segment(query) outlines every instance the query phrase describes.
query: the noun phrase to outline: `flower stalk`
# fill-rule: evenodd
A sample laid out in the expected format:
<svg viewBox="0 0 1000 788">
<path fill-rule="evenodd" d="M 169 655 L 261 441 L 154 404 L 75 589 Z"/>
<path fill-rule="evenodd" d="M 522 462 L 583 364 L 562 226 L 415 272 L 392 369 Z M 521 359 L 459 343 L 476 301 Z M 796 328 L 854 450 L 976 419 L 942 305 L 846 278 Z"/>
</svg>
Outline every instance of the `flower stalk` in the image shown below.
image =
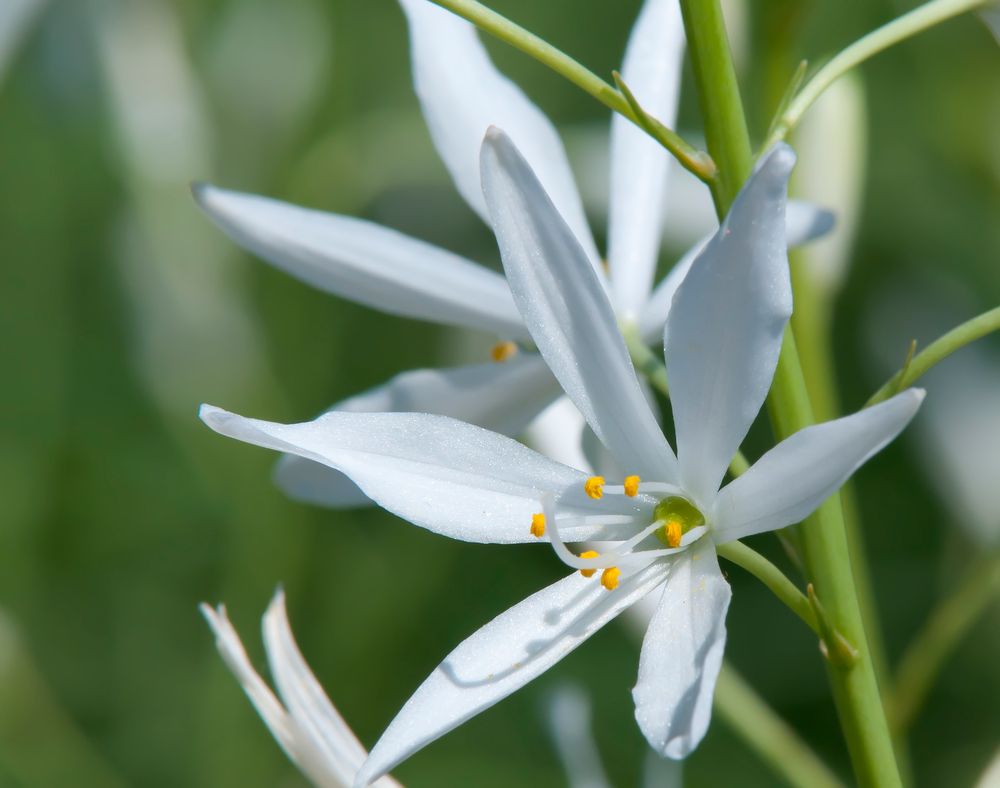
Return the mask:
<svg viewBox="0 0 1000 788">
<path fill-rule="evenodd" d="M 985 0 L 932 0 L 876 29 L 844 49 L 819 70 L 787 106 L 777 119 L 763 149 L 783 140 L 798 123 L 804 114 L 826 89 L 845 73 L 866 60 L 896 44 L 933 27 L 953 17 L 986 5 Z"/>
<path fill-rule="evenodd" d="M 480 29 L 526 54 L 583 90 L 613 111 L 620 114 L 648 133 L 669 151 L 685 169 L 710 186 L 715 182 L 716 166 L 709 155 L 694 148 L 676 133 L 645 112 L 631 94 L 615 76 L 621 91 L 599 77 L 576 60 L 543 39 L 475 0 L 431 0 L 436 4 L 471 22 Z"/>
<path fill-rule="evenodd" d="M 808 575 L 822 599 L 832 628 L 857 649 L 859 657 L 850 668 L 828 661 L 828 675 L 858 783 L 863 786 L 888 786 L 901 784 L 885 713 L 883 709 L 855 587 L 840 496 L 831 496 L 801 529 L 801 542 Z M 708 149 L 720 170 L 713 193 L 718 214 L 724 216 L 751 168 L 750 142 L 719 0 L 681 0 L 681 4 L 705 126 Z M 782 439 L 815 422 L 793 334 L 787 329 L 768 405 L 777 438 Z M 799 106 L 796 98 L 789 111 Z M 828 651 L 838 644 L 826 643 Z"/>
</svg>

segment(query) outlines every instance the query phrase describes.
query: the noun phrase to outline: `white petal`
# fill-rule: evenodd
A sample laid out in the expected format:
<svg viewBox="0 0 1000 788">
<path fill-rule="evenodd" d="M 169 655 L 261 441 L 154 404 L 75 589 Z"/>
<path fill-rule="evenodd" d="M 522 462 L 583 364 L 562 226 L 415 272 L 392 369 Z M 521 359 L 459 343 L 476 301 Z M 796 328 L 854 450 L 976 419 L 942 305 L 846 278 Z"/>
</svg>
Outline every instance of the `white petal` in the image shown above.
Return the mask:
<svg viewBox="0 0 1000 788">
<path fill-rule="evenodd" d="M 667 175 L 672 158 L 663 147 L 635 125 L 617 113 L 612 116 L 611 137 L 611 190 L 609 206 L 608 256 L 613 294 L 619 315 L 625 320 L 637 317 L 650 293 L 661 240 Z M 645 110 L 671 128 L 675 128 L 685 39 L 679 3 L 674 0 L 646 0 L 630 36 L 622 68 L 622 77 Z"/>
<path fill-rule="evenodd" d="M 440 248 L 367 221 L 303 208 L 264 197 L 228 191 L 204 185 L 195 188 L 195 197 L 211 219 L 239 245 L 295 277 L 319 289 L 389 313 L 446 324 L 474 328 L 517 339 L 525 338 L 525 331 L 501 275 Z"/>
<path fill-rule="evenodd" d="M 338 403 L 326 411 L 361 412 L 417 412 L 449 416 L 509 436 L 520 435 L 531 420 L 560 394 L 561 390 L 542 359 L 536 353 L 522 353 L 506 362 L 466 366 L 449 369 L 424 369 L 401 373 L 387 383 Z M 350 508 L 367 505 L 370 501 L 347 476 L 330 467 L 295 455 L 286 455 L 277 463 L 274 480 L 292 499 L 335 508 Z"/>
<path fill-rule="evenodd" d="M 610 304 L 600 282 L 565 223 L 559 217 L 534 174 L 508 138 L 500 131 L 492 128 L 482 148 L 483 182 L 509 283 L 516 302 L 536 344 L 558 380 L 602 441 L 629 471 L 667 482 L 676 476 L 676 460 L 644 398 Z"/>
<path fill-rule="evenodd" d="M 471 24 L 426 0 L 399 0 L 409 21 L 414 83 L 434 144 L 464 199 L 489 224 L 489 218 L 480 183 L 479 150 L 485 133 L 491 125 L 501 127 L 516 141 L 591 260 L 596 264 L 599 257 L 562 143 L 552 123 L 524 94 L 519 87 L 497 71 Z"/>
<path fill-rule="evenodd" d="M 714 236 L 707 236 L 692 247 L 675 265 L 668 274 L 657 286 L 640 314 L 639 331 L 646 342 L 651 343 L 660 339 L 675 294 L 694 261 Z M 802 245 L 826 235 L 834 226 L 834 215 L 830 211 L 808 203 L 792 200 L 787 203 L 785 220 L 787 243 L 789 247 Z"/>
<path fill-rule="evenodd" d="M 331 776 L 333 785 L 350 786 L 368 754 L 352 731 L 329 700 L 302 656 L 292 634 L 286 611 L 283 592 L 279 591 L 270 605 L 263 621 L 263 632 L 270 669 L 282 698 L 296 722 L 308 735 L 316 750 L 323 755 L 327 775 Z M 395 780 L 385 776 L 378 784 L 383 786 L 398 785 Z M 322 784 L 331 784 L 329 779 Z"/>
<path fill-rule="evenodd" d="M 424 746 L 506 697 L 551 667 L 637 599 L 642 597 L 662 582 L 666 569 L 659 562 L 623 579 L 615 591 L 607 592 L 596 577 L 586 578 L 576 573 L 540 591 L 506 611 L 467 639 L 452 652 L 410 698 L 373 748 L 370 757 L 358 777 L 356 786 L 383 774 Z"/>
<path fill-rule="evenodd" d="M 395 514 L 419 526 L 456 539 L 488 543 L 509 543 L 535 541 L 530 534 L 531 515 L 541 511 L 539 500 L 546 493 L 559 493 L 568 486 L 582 484 L 585 474 L 552 461 L 509 438 L 444 416 L 406 413 L 329 413 L 311 422 L 287 425 L 246 418 L 203 404 L 200 418 L 216 432 L 261 446 L 295 454 L 328 465 L 348 475 L 372 500 Z M 580 527 L 573 538 L 594 536 L 594 529 Z"/>
<path fill-rule="evenodd" d="M 715 685 L 722 661 L 726 636 L 725 619 L 732 591 L 721 574 L 713 546 L 705 540 L 703 545 L 683 554 L 672 563 L 659 605 L 649 625 L 641 650 L 638 681 L 633 691 L 637 722 L 652 748 L 660 754 L 673 759 L 684 759 L 698 746 L 708 729 Z"/>
<path fill-rule="evenodd" d="M 589 430 L 582 415 L 570 399 L 562 395 L 546 409 L 530 425 L 525 435 L 525 442 L 537 451 L 554 460 L 589 473 L 594 473 L 583 450 L 583 430 Z"/>
<path fill-rule="evenodd" d="M 272 734 L 291 761 L 316 785 L 337 788 L 346 784 L 332 766 L 329 756 L 299 723 L 292 714 L 288 713 L 253 667 L 238 635 L 229 620 L 223 606 L 214 609 L 203 603 L 201 611 L 215 634 L 217 648 Z"/>
<path fill-rule="evenodd" d="M 681 484 L 702 507 L 710 506 L 727 467 L 758 412 L 770 386 L 792 304 L 785 235 L 786 186 L 796 157 L 787 145 L 780 144 L 767 153 L 738 196 L 722 226 L 691 267 L 676 294 L 665 328 L 665 357 L 677 436 Z"/>
<path fill-rule="evenodd" d="M 843 418 L 806 428 L 792 435 L 765 454 L 748 471 L 728 485 L 719 493 L 712 518 L 714 541 L 720 543 L 784 527 L 803 520 L 842 485 L 860 466 L 897 436 L 915 415 L 924 396 L 921 389 L 908 389 L 885 402 Z"/>
</svg>

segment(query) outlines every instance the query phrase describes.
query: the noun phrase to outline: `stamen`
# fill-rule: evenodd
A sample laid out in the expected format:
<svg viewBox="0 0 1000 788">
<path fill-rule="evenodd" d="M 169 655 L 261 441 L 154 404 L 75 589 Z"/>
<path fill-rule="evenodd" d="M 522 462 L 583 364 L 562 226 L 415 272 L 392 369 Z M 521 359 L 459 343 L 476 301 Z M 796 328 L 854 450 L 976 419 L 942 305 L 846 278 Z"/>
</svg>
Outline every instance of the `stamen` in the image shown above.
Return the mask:
<svg viewBox="0 0 1000 788">
<path fill-rule="evenodd" d="M 683 536 L 681 523 L 675 519 L 670 519 L 665 526 L 666 542 L 669 548 L 676 548 L 680 546 L 682 536 Z"/>
<path fill-rule="evenodd" d="M 625 478 L 623 483 L 625 495 L 629 497 L 635 497 L 638 492 L 641 479 L 638 475 L 630 475 Z"/>
<path fill-rule="evenodd" d="M 588 550 L 581 554 L 579 558 L 588 559 L 597 558 L 599 555 L 598 551 Z M 588 578 L 593 576 L 597 569 L 581 569 L 580 572 L 581 575 Z"/>
<path fill-rule="evenodd" d="M 498 363 L 506 361 L 518 353 L 518 347 L 516 343 L 512 341 L 502 341 L 494 345 L 491 349 L 490 354 L 493 361 Z"/>
<path fill-rule="evenodd" d="M 618 567 L 609 567 L 603 571 L 601 578 L 601 583 L 603 587 L 609 591 L 613 591 L 618 587 L 620 579 L 621 571 Z"/>
<path fill-rule="evenodd" d="M 546 517 L 544 513 L 536 513 L 532 515 L 532 520 L 530 530 L 531 534 L 537 538 L 540 538 L 544 536 L 546 528 Z"/>
<path fill-rule="evenodd" d="M 586 493 L 591 499 L 598 500 L 603 497 L 603 488 L 605 484 L 605 478 L 602 476 L 592 476 L 585 481 L 584 488 Z"/>
</svg>

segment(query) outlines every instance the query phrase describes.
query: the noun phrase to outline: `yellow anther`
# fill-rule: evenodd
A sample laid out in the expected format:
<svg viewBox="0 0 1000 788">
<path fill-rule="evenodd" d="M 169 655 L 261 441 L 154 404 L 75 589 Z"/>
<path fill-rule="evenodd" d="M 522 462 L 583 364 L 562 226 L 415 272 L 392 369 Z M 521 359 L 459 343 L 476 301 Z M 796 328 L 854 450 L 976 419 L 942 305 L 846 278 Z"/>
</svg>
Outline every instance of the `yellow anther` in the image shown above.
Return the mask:
<svg viewBox="0 0 1000 788">
<path fill-rule="evenodd" d="M 532 515 L 530 531 L 533 536 L 540 538 L 544 536 L 546 527 L 546 518 L 544 513 L 536 513 Z"/>
<path fill-rule="evenodd" d="M 603 496 L 603 487 L 605 483 L 605 478 L 601 476 L 592 476 L 585 481 L 584 488 L 586 493 L 591 499 L 600 500 Z"/>
<path fill-rule="evenodd" d="M 634 497 L 637 495 L 639 486 L 641 480 L 638 475 L 630 475 L 625 478 L 623 485 L 626 496 L 630 497 Z"/>
<path fill-rule="evenodd" d="M 666 525 L 666 539 L 668 547 L 673 548 L 679 547 L 682 539 L 682 525 L 677 519 L 670 519 Z"/>
<path fill-rule="evenodd" d="M 490 350 L 491 357 L 494 362 L 503 362 L 508 360 L 517 354 L 518 350 L 517 344 L 512 341 L 503 341 L 494 345 Z"/>
<path fill-rule="evenodd" d="M 609 567 L 603 571 L 601 578 L 601 583 L 603 587 L 610 591 L 615 590 L 619 585 L 621 570 L 616 567 Z"/>
<path fill-rule="evenodd" d="M 597 558 L 600 554 L 592 549 L 581 554 L 579 558 L 588 559 Z M 580 572 L 584 577 L 592 577 L 595 573 L 597 569 L 581 569 Z"/>
</svg>

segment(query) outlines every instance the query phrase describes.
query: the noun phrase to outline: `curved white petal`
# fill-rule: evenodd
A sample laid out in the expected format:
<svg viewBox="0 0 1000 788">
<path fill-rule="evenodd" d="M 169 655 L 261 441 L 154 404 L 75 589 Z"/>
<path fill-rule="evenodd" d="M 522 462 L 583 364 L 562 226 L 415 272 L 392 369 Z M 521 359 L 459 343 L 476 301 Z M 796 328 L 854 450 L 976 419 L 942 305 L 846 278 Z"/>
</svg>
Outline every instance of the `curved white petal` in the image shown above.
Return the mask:
<svg viewBox="0 0 1000 788">
<path fill-rule="evenodd" d="M 628 471 L 669 482 L 676 477 L 676 460 L 645 400 L 605 291 L 565 223 L 561 220 L 533 172 L 504 133 L 492 128 L 482 148 L 483 182 L 511 291 L 535 342 L 557 379 L 604 443 Z"/>
<path fill-rule="evenodd" d="M 479 150 L 486 131 L 492 125 L 503 128 L 523 151 L 559 210 L 594 264 L 598 262 L 599 256 L 562 143 L 552 123 L 524 94 L 521 89 L 497 70 L 470 23 L 426 0 L 399 0 L 409 22 L 414 84 L 436 149 L 450 172 L 458 190 L 471 207 L 489 224 L 489 218 L 480 183 Z"/>
<path fill-rule="evenodd" d="M 639 319 L 639 331 L 644 340 L 650 343 L 659 340 L 676 292 L 694 261 L 707 245 L 713 236 L 707 236 L 692 247 L 675 265 L 668 274 L 657 286 L 641 311 Z M 790 200 L 787 204 L 785 219 L 787 243 L 789 247 L 802 245 L 828 234 L 834 228 L 835 216 L 830 211 L 805 202 Z"/>
<path fill-rule="evenodd" d="M 472 365 L 448 369 L 423 369 L 401 373 L 388 382 L 336 404 L 327 411 L 358 412 L 411 412 L 444 415 L 509 436 L 520 435 L 532 419 L 560 394 L 561 390 L 541 357 L 533 353 L 522 353 L 506 362 Z M 275 480 L 279 487 L 295 500 L 336 508 L 350 508 L 367 505 L 371 502 L 350 479 L 331 467 L 294 455 L 285 455 L 275 466 Z"/>
<path fill-rule="evenodd" d="M 199 185 L 194 188 L 195 198 L 210 218 L 240 246 L 314 287 L 388 313 L 493 332 L 501 336 L 522 339 L 527 335 L 501 275 L 438 247 L 364 220 L 299 207 L 264 197 Z"/>
<path fill-rule="evenodd" d="M 712 517 L 713 539 L 717 544 L 784 527 L 803 520 L 840 487 L 860 466 L 897 436 L 915 415 L 924 397 L 924 390 L 909 389 L 880 404 L 843 418 L 806 428 L 792 435 L 765 454 L 748 471 L 725 487 L 718 495 Z"/>
<path fill-rule="evenodd" d="M 738 196 L 722 226 L 695 261 L 677 291 L 665 328 L 665 357 L 677 436 L 681 484 L 703 508 L 710 505 L 727 467 L 758 412 L 770 386 L 792 304 L 785 234 L 785 207 L 787 183 L 796 157 L 788 145 L 780 144 L 767 153 Z"/>
<path fill-rule="evenodd" d="M 287 711 L 254 669 L 236 632 L 229 620 L 223 605 L 216 609 L 201 604 L 201 611 L 214 632 L 218 649 L 269 729 L 290 759 L 315 785 L 327 788 L 343 788 L 350 785 L 367 755 L 364 749 L 325 694 L 298 650 L 285 615 L 283 594 L 278 592 L 264 619 L 265 645 L 273 674 L 283 701 L 288 707 Z M 400 784 L 386 775 L 376 785 L 380 788 L 390 788 Z"/>
<path fill-rule="evenodd" d="M 509 438 L 444 416 L 406 413 L 328 413 L 311 422 L 288 425 L 246 418 L 203 404 L 200 418 L 216 432 L 256 445 L 294 454 L 331 466 L 349 476 L 374 502 L 417 525 L 459 540 L 489 543 L 510 543 L 535 541 L 530 534 L 531 515 L 541 511 L 539 500 L 544 493 L 559 493 L 568 486 L 582 484 L 585 474 L 552 461 Z M 590 538 L 595 529 L 580 527 L 573 538 Z"/>
<path fill-rule="evenodd" d="M 664 565 L 659 562 L 623 578 L 617 590 L 609 592 L 602 587 L 597 577 L 585 578 L 576 573 L 538 592 L 506 611 L 468 638 L 452 652 L 410 698 L 374 747 L 355 784 L 361 786 L 386 772 L 421 748 L 509 695 L 551 667 L 626 608 L 661 583 L 666 573 Z"/>
<path fill-rule="evenodd" d="M 704 539 L 704 544 L 680 555 L 671 565 L 659 605 L 651 620 L 642 645 L 638 681 L 633 691 L 637 722 L 652 748 L 660 754 L 673 759 L 683 759 L 697 747 L 708 729 L 715 685 L 722 661 L 726 636 L 725 619 L 731 596 L 730 585 L 723 579 L 713 546 Z"/>
<path fill-rule="evenodd" d="M 608 260 L 613 294 L 619 316 L 627 320 L 637 317 L 650 292 L 661 241 L 668 170 L 673 158 L 662 146 L 624 117 L 616 113 L 612 117 L 610 144 L 611 163 L 608 238 Z M 646 0 L 630 36 L 622 67 L 622 77 L 645 110 L 672 129 L 676 121 L 685 37 L 679 3 L 674 0 Z"/>
</svg>

